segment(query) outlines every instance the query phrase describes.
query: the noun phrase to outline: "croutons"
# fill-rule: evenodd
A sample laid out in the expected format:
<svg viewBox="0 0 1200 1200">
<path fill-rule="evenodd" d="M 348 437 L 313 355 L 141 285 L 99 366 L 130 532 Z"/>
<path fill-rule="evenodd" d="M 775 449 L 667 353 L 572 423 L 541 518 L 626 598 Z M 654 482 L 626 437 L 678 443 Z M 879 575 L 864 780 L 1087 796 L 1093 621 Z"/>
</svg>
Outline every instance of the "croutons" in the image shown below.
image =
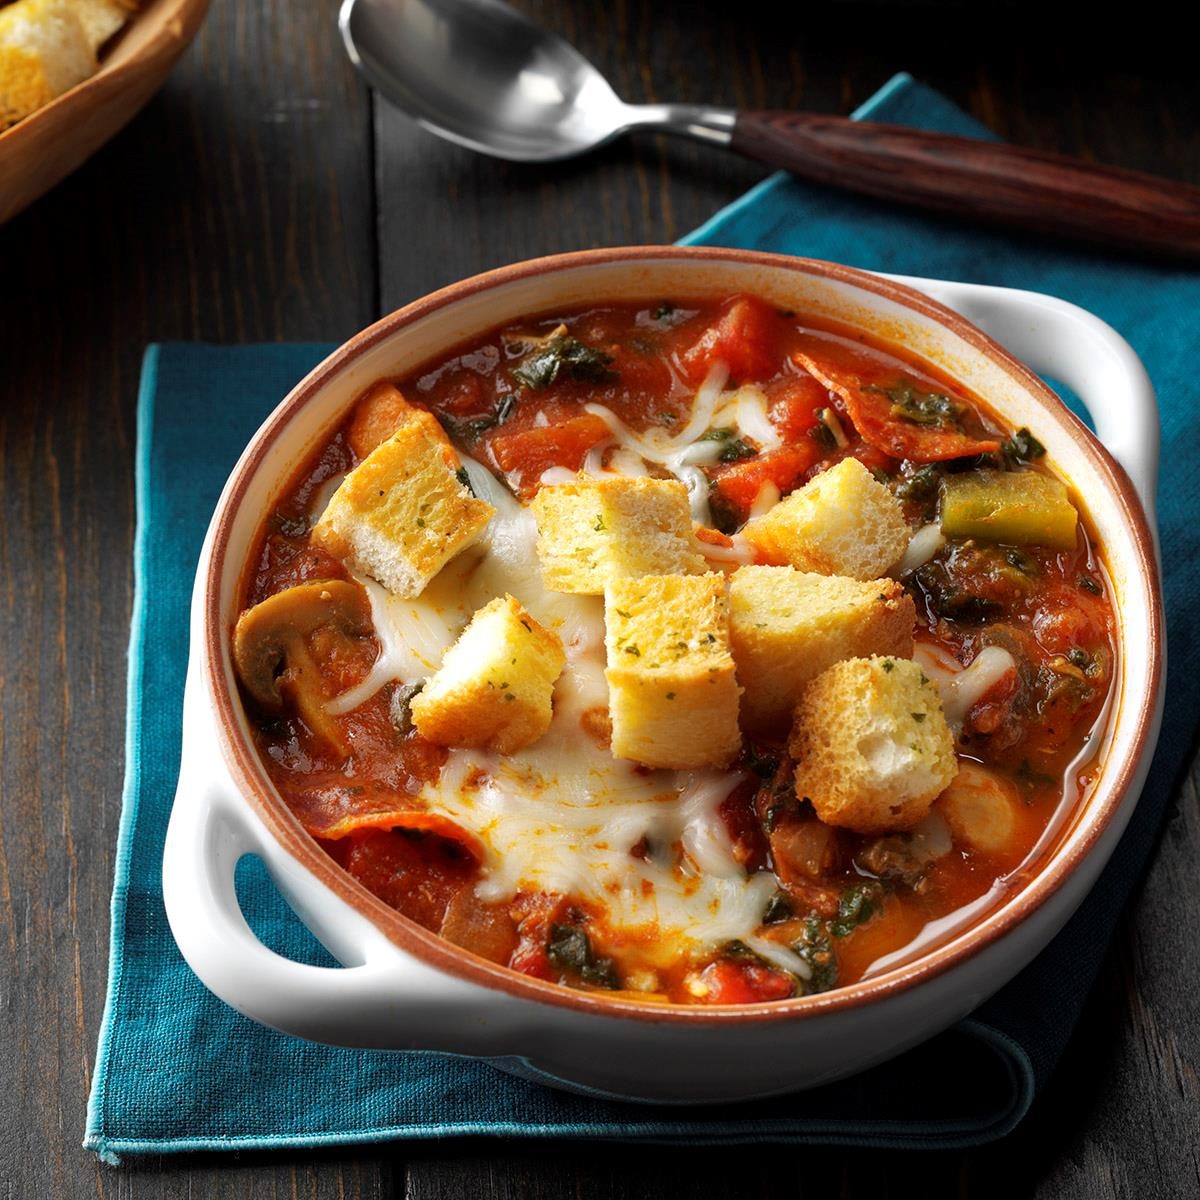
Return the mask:
<svg viewBox="0 0 1200 1200">
<path fill-rule="evenodd" d="M 504 595 L 478 610 L 453 646 L 447 650 L 440 667 L 409 704 L 413 723 L 423 738 L 444 746 L 485 748 L 500 754 L 511 754 L 539 739 L 551 724 L 553 687 L 566 662 L 560 638 L 537 622 L 511 595 Z"/>
<path fill-rule="evenodd" d="M 729 647 L 728 604 L 724 577 L 716 572 L 699 575 L 649 575 L 636 579 L 615 579 L 604 589 L 608 680 L 613 754 L 653 767 L 686 768 L 727 765 L 741 748 L 738 721 L 739 688 Z"/>
<path fill-rule="evenodd" d="M 1012 849 L 1017 832 L 1019 799 L 1012 784 L 980 765 L 964 761 L 960 766 L 957 776 L 935 802 L 934 809 L 942 814 L 956 840 L 985 853 L 999 853 Z"/>
<path fill-rule="evenodd" d="M 910 828 L 927 815 L 935 798 L 951 783 L 957 771 L 954 743 L 935 687 L 916 663 L 898 658 L 879 656 L 846 660 L 827 669 L 808 685 L 797 707 L 788 750 L 795 761 L 796 796 L 809 800 L 822 822 L 871 835 Z"/>
<path fill-rule="evenodd" d="M 803 570 L 867 580 L 881 576 L 900 559 L 908 543 L 910 532 L 897 499 L 855 458 L 847 458 L 817 476 L 744 527 L 743 535 L 755 546 L 761 558 L 768 563 L 793 566 Z"/>
<path fill-rule="evenodd" d="M 829 666 L 847 658 L 885 655 L 906 658 L 913 656 L 914 602 L 897 581 L 886 579 L 862 582 L 850 578 L 803 572 L 784 566 L 740 566 L 729 582 L 731 645 L 739 682 L 744 690 L 742 705 L 743 724 L 766 732 L 787 724 L 806 685 Z"/>
<path fill-rule="evenodd" d="M 136 0 L 70 0 L 84 30 L 85 35 L 94 52 L 98 50 L 123 27 L 136 7 Z"/>
<path fill-rule="evenodd" d="M 422 412 L 417 419 L 406 420 L 393 436 L 374 449 L 362 463 L 345 477 L 314 529 L 311 537 L 356 570 L 371 576 L 397 595 L 415 598 L 444 564 L 480 536 L 495 511 L 492 505 L 476 498 L 455 473 L 460 464 L 431 417 Z"/>
<path fill-rule="evenodd" d="M 0 7 L 0 131 L 22 119 L 92 75 L 97 70 L 97 61 L 84 24 L 70 0 L 20 0 L 10 6 Z"/>
<path fill-rule="evenodd" d="M 559 592 L 602 595 L 606 582 L 649 575 L 700 574 L 707 568 L 695 542 L 686 488 L 675 480 L 615 477 L 541 487 L 531 504 L 539 530 L 537 549 L 546 586 Z"/>
</svg>

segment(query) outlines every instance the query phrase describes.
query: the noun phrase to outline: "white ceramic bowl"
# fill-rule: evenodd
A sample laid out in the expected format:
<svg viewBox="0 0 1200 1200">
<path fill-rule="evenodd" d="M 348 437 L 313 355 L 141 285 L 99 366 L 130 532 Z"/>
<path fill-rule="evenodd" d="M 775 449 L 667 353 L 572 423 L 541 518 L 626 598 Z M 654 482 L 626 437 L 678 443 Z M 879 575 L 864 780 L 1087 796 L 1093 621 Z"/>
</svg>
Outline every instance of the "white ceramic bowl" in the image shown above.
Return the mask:
<svg viewBox="0 0 1200 1200">
<path fill-rule="evenodd" d="M 739 251 L 664 247 L 586 252 L 515 265 L 452 286 L 387 317 L 339 349 L 302 381 L 261 427 L 229 479 L 205 541 L 194 591 L 181 775 L 164 856 L 164 895 L 172 929 L 186 959 L 209 989 L 253 1019 L 298 1036 L 350 1046 L 432 1049 L 487 1057 L 510 1069 L 561 1086 L 638 1099 L 691 1103 L 762 1096 L 817 1085 L 877 1063 L 948 1027 L 1009 981 L 1057 932 L 1095 882 L 1135 806 L 1158 731 L 1165 652 L 1152 517 L 1158 443 L 1154 391 L 1134 353 L 1114 331 L 1081 309 L 1034 293 L 922 280 L 894 281 L 826 263 Z M 295 466 L 339 424 L 362 389 L 382 377 L 399 377 L 462 341 L 520 316 L 596 301 L 721 296 L 751 291 L 803 313 L 821 313 L 907 347 L 967 382 L 1013 426 L 1030 425 L 1085 505 L 1103 548 L 1115 599 L 1121 651 L 1098 781 L 1051 851 L 982 920 L 912 961 L 842 989 L 784 1002 L 716 1008 L 656 1005 L 583 993 L 525 977 L 471 955 L 399 916 L 334 865 L 279 800 L 252 748 L 230 661 L 229 632 L 235 618 L 239 577 L 255 531 Z M 235 864 L 245 854 L 259 855 L 288 902 L 345 969 L 312 967 L 280 958 L 255 939 L 238 907 L 233 884 Z M 993 333 L 1032 366 L 1072 387 L 1088 404 L 1100 436 L 1093 438 L 1034 374 L 963 316 Z"/>
</svg>

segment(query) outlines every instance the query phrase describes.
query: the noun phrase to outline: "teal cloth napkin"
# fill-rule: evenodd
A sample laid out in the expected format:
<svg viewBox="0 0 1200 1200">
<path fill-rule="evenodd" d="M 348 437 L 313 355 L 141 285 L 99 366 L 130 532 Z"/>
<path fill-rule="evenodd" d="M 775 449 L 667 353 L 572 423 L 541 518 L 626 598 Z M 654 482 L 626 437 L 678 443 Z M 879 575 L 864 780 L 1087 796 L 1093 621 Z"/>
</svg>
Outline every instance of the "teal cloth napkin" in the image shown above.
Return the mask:
<svg viewBox="0 0 1200 1200">
<path fill-rule="evenodd" d="M 203 1149 L 272 1149 L 462 1135 L 628 1139 L 685 1142 L 777 1141 L 895 1147 L 951 1148 L 979 1144 L 1002 1136 L 1020 1122 L 1060 1055 L 1103 956 L 1116 916 L 1144 867 L 1195 729 L 1200 697 L 1200 484 L 1195 453 L 1171 453 L 1163 465 L 1160 497 L 1171 659 L 1164 733 L 1140 807 L 1102 879 L 1074 919 L 1036 961 L 971 1019 L 889 1064 L 819 1090 L 760 1102 L 686 1109 L 625 1104 L 560 1093 L 507 1075 L 486 1062 L 430 1053 L 349 1051 L 303 1042 L 255 1025 L 218 1001 L 195 978 L 175 948 L 163 910 L 160 877 L 163 841 L 178 769 L 188 601 L 200 541 L 226 474 L 263 416 L 330 347 L 165 345 L 147 353 L 139 402 L 135 598 L 129 661 L 127 771 L 113 901 L 110 980 L 83 1143 L 111 1164 L 128 1155 Z M 796 253 L 887 271 L 1033 288 L 1065 297 L 1098 313 L 1131 340 L 1157 385 L 1163 412 L 1165 446 L 1200 449 L 1195 365 L 1200 359 L 1200 274 L 1060 248 L 1049 242 L 951 224 L 776 176 L 715 217 L 687 241 Z M 239 870 L 239 891 L 249 921 L 268 946 L 306 962 L 333 964 L 282 901 L 257 862 L 247 859 Z M 939 95 L 900 75 L 856 115 L 985 137 L 990 135 Z"/>
</svg>

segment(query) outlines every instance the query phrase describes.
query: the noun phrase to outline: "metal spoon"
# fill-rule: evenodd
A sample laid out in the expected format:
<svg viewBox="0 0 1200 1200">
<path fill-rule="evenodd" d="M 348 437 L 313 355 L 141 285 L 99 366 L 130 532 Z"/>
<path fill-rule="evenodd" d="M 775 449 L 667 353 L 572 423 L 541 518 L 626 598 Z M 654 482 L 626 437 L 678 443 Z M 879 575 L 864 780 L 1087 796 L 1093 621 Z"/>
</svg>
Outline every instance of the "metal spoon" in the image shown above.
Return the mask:
<svg viewBox="0 0 1200 1200">
<path fill-rule="evenodd" d="M 349 57 L 368 82 L 432 133 L 479 152 L 515 161 L 546 162 L 578 156 L 630 131 L 647 130 L 681 135 L 727 148 L 802 177 L 953 216 L 1179 258 L 1200 259 L 1200 187 L 1030 149 L 821 114 L 740 111 L 690 104 L 628 104 L 620 99 L 600 72 L 568 43 L 498 0 L 344 0 L 338 23 Z"/>
</svg>

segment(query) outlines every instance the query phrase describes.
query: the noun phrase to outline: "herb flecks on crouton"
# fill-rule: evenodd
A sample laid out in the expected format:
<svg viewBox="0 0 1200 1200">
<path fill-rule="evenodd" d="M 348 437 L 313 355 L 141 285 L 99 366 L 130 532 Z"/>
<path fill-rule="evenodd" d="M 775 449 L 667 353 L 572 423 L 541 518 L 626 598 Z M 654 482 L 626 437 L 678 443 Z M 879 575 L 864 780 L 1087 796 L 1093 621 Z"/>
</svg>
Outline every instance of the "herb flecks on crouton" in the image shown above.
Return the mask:
<svg viewBox="0 0 1200 1200">
<path fill-rule="evenodd" d="M 423 411 L 403 423 L 394 434 L 375 448 L 342 482 L 313 531 L 313 539 L 359 572 L 369 575 L 398 596 L 417 597 L 442 566 L 481 535 L 496 510 L 474 496 L 458 475 L 459 461 L 434 419 Z"/>
<path fill-rule="evenodd" d="M 747 523 L 743 532 L 765 562 L 828 575 L 841 575 L 862 580 L 880 577 L 899 560 L 907 546 L 910 532 L 897 499 L 855 458 L 848 458 L 818 475 L 769 510 L 766 514 Z"/>
<path fill-rule="evenodd" d="M 656 575 L 612 581 L 605 590 L 606 647 L 613 754 L 648 766 L 678 768 L 728 765 L 740 748 L 738 721 L 739 688 L 729 644 L 729 623 L 725 579 L 718 573 L 698 575 Z"/>
<path fill-rule="evenodd" d="M 675 480 L 614 477 L 541 487 L 532 503 L 539 533 L 537 547 L 546 586 L 561 592 L 601 595 L 608 581 L 657 574 L 699 574 L 707 568 L 695 542 L 686 488 Z"/>
<path fill-rule="evenodd" d="M 806 685 L 828 667 L 847 658 L 889 655 L 908 659 L 913 654 L 914 602 L 897 581 L 886 579 L 861 582 L 847 577 L 821 575 L 778 566 L 742 566 L 730 580 L 731 642 L 739 682 L 745 690 L 742 705 L 743 724 L 766 732 L 786 727 Z"/>
<path fill-rule="evenodd" d="M 544 735 L 552 719 L 552 689 L 566 662 L 560 638 L 537 622 L 511 595 L 504 595 L 478 610 L 453 646 L 448 649 L 439 669 L 409 703 L 411 718 L 419 733 L 428 740 L 444 746 L 485 748 L 501 754 L 513 754 Z"/>
<path fill-rule="evenodd" d="M 809 800 L 822 822 L 866 834 L 875 834 L 910 828 L 927 815 L 935 798 L 952 782 L 958 770 L 953 741 L 936 689 L 916 663 L 891 656 L 850 659 L 828 668 L 808 685 L 797 707 L 789 747 L 795 766 L 796 795 Z"/>
</svg>

